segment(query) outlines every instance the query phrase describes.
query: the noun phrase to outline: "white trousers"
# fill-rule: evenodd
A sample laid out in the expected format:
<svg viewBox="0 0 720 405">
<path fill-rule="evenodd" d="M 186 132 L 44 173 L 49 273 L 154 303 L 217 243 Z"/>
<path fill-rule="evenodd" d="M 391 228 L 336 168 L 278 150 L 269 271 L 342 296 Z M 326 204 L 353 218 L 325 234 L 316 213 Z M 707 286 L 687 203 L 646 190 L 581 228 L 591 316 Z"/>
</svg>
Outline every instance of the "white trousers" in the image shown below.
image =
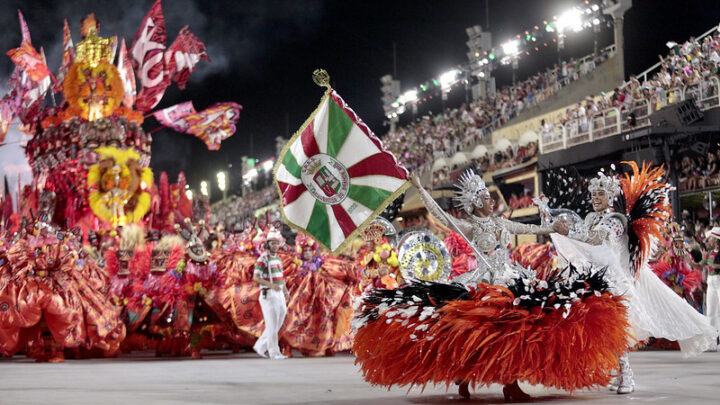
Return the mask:
<svg viewBox="0 0 720 405">
<path fill-rule="evenodd" d="M 707 278 L 706 305 L 706 314 L 714 328 L 720 329 L 720 275 L 709 275 Z"/>
<path fill-rule="evenodd" d="M 261 292 L 259 300 L 264 319 L 265 328 L 262 334 L 254 346 L 254 349 L 261 354 L 267 352 L 270 358 L 278 357 L 282 355 L 278 343 L 278 333 L 284 321 L 287 312 L 286 305 L 286 300 L 283 291 L 277 291 L 270 289 Z"/>
</svg>

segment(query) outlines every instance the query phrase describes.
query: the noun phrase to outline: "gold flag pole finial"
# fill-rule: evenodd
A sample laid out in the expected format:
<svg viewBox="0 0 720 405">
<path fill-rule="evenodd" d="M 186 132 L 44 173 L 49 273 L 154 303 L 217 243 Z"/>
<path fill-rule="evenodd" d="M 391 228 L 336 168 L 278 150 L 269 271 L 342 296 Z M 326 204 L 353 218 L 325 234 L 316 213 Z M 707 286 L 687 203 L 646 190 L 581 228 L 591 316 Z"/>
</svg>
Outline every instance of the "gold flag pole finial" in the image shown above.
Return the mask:
<svg viewBox="0 0 720 405">
<path fill-rule="evenodd" d="M 322 69 L 316 69 L 313 73 L 313 79 L 314 83 L 321 87 L 326 87 L 327 89 L 331 89 L 330 83 L 330 79 L 329 75 L 326 70 Z"/>
</svg>

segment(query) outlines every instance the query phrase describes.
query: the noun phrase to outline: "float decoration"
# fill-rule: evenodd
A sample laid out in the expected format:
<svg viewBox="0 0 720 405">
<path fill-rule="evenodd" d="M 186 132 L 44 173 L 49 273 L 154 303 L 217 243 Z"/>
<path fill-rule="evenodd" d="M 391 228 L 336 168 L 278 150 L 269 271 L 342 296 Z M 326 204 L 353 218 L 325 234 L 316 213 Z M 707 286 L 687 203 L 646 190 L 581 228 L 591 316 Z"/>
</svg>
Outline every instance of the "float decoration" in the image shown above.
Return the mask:
<svg viewBox="0 0 720 405">
<path fill-rule="evenodd" d="M 19 15 L 22 38 L 20 45 L 9 52 L 15 68 L 8 83 L 10 90 L 0 101 L 0 146 L 10 125 L 15 121 L 20 121 L 19 129 L 30 136 L 25 151 L 33 173 L 34 187 L 51 190 L 57 194 L 57 208 L 54 222 L 65 227 L 80 225 L 83 230 L 99 230 L 99 220 L 120 223 L 123 214 L 129 222 L 137 219 L 138 211 L 124 207 L 124 214 L 104 206 L 94 193 L 94 209 L 89 205 L 88 169 L 100 161 L 95 151 L 98 147 L 111 147 L 119 150 L 131 149 L 139 155 L 135 158 L 140 168 L 149 167 L 151 138 L 141 127 L 145 113 L 158 103 L 171 83 L 176 82 L 180 88 L 184 88 L 190 75 L 201 60 L 208 60 L 204 44 L 185 26 L 171 45 L 167 48 L 161 2 L 156 0 L 128 49 L 123 38 L 100 36 L 100 24 L 91 13 L 84 19 L 81 27 L 82 41 L 74 44 L 66 20 L 63 25 L 63 55 L 56 82 L 48 68 L 42 46 L 35 48 L 31 42 L 29 30 L 21 13 Z M 233 134 L 241 106 L 234 103 L 220 103 L 200 112 L 192 110 L 186 120 L 189 131 L 183 131 L 197 136 L 205 141 L 210 149 L 218 149 L 221 141 Z M 54 93 L 60 93 L 63 99 L 56 105 Z M 96 212 L 105 212 L 97 219 Z M 45 101 L 54 98 L 50 105 Z"/>
<path fill-rule="evenodd" d="M 100 162 L 90 167 L 87 180 L 88 185 L 92 190 L 89 195 L 89 203 L 94 214 L 103 221 L 111 223 L 114 227 L 136 222 L 141 220 L 150 208 L 151 200 L 150 194 L 146 190 L 152 186 L 153 177 L 151 169 L 141 167 L 138 160 L 140 156 L 133 149 L 122 150 L 112 147 L 103 147 L 96 149 Z"/>
</svg>

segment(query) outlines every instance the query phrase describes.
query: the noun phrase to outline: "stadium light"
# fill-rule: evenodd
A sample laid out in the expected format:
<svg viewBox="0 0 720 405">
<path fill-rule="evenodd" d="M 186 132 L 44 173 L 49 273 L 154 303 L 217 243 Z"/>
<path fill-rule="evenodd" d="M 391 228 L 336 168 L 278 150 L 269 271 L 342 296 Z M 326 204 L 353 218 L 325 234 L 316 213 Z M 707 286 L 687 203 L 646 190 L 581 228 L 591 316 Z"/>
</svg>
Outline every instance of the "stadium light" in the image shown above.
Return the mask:
<svg viewBox="0 0 720 405">
<path fill-rule="evenodd" d="M 508 56 L 513 57 L 519 53 L 519 42 L 517 39 L 513 39 L 506 42 L 502 44 L 502 48 L 505 55 Z"/>
<path fill-rule="evenodd" d="M 193 191 L 189 189 L 185 191 L 185 193 L 188 199 L 191 200 L 193 199 Z"/>
<path fill-rule="evenodd" d="M 223 194 L 223 199 L 227 198 L 226 197 L 226 189 L 227 191 L 226 182 L 226 174 L 222 171 L 217 173 L 218 187 L 222 192 Z"/>
<path fill-rule="evenodd" d="M 438 80 L 439 80 L 440 87 L 444 90 L 448 89 L 456 82 L 457 76 L 459 72 L 456 68 L 440 75 Z"/>
<path fill-rule="evenodd" d="M 222 191 L 224 191 L 226 187 L 226 180 L 225 173 L 223 172 L 218 172 L 217 175 L 218 184 L 218 188 Z"/>
<path fill-rule="evenodd" d="M 262 164 L 263 170 L 268 171 L 272 170 L 274 165 L 274 161 L 273 159 L 269 159 Z"/>
<path fill-rule="evenodd" d="M 205 196 L 208 196 L 209 194 L 208 189 L 208 185 L 207 181 L 203 180 L 202 182 L 201 180 L 200 186 L 201 194 Z"/>
<path fill-rule="evenodd" d="M 417 91 L 418 90 L 414 89 L 413 90 L 409 90 L 402 94 L 399 99 L 400 104 L 403 105 L 407 103 L 413 103 L 417 101 L 418 99 Z"/>
<path fill-rule="evenodd" d="M 560 15 L 557 21 L 556 27 L 559 34 L 570 31 L 578 32 L 582 30 L 583 26 L 582 15 L 582 11 L 576 8 L 573 8 L 566 11 Z"/>
</svg>

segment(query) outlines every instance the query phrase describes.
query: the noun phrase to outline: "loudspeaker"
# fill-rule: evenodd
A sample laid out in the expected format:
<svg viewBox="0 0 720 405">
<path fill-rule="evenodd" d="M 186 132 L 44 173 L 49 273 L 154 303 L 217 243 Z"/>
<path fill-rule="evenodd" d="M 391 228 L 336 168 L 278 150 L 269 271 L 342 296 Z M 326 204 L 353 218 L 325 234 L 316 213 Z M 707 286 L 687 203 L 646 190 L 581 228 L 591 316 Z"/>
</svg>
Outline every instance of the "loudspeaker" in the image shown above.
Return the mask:
<svg viewBox="0 0 720 405">
<path fill-rule="evenodd" d="M 638 163 L 638 165 L 642 165 L 643 162 L 650 163 L 659 164 L 663 162 L 662 156 L 658 156 L 658 152 L 656 148 L 646 148 L 635 151 L 627 152 L 622 154 L 622 161 L 634 161 Z"/>
<path fill-rule="evenodd" d="M 650 122 L 652 127 L 674 127 L 678 128 L 689 125 L 703 119 L 703 113 L 698 109 L 694 99 L 688 99 L 668 106 L 650 115 Z"/>
</svg>

